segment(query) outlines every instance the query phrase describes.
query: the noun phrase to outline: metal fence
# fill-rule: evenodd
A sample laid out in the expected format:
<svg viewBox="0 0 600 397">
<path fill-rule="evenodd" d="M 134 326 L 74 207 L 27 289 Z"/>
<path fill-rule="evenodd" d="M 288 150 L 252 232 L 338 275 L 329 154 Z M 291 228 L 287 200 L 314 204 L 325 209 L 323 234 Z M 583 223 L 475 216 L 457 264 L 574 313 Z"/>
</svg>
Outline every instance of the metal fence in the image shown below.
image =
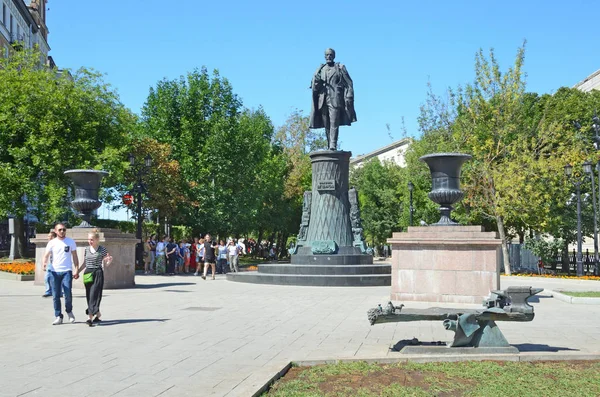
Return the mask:
<svg viewBox="0 0 600 397">
<path fill-rule="evenodd" d="M 531 272 L 538 273 L 538 266 L 540 258 L 536 256 L 529 250 L 524 248 L 523 244 L 509 244 L 509 259 L 512 272 Z M 568 265 L 563 263 L 561 253 L 549 263 L 544 263 L 544 271 L 552 271 L 564 273 L 576 273 L 576 251 L 574 250 L 568 255 Z M 586 249 L 583 253 L 583 267 L 584 273 L 592 274 L 594 271 L 594 253 Z M 504 272 L 503 259 L 502 251 L 501 250 L 498 259 L 501 267 L 501 271 Z"/>
</svg>

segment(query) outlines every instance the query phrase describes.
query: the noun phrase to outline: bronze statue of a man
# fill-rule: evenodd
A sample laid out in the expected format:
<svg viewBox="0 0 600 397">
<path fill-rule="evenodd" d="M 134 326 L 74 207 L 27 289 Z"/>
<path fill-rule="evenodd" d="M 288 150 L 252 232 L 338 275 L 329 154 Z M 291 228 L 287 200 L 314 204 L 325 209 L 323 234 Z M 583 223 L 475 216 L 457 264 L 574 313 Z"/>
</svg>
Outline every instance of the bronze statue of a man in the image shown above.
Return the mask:
<svg viewBox="0 0 600 397">
<path fill-rule="evenodd" d="M 325 128 L 329 150 L 337 150 L 337 145 L 339 129 L 340 124 L 350 126 L 352 122 L 356 122 L 357 120 L 354 108 L 354 98 L 353 83 L 344 65 L 339 63 L 334 63 L 335 55 L 335 51 L 329 47 L 325 52 L 325 57 L 326 63 L 321 65 L 314 74 L 311 85 L 313 99 L 309 127 L 313 129 Z"/>
</svg>

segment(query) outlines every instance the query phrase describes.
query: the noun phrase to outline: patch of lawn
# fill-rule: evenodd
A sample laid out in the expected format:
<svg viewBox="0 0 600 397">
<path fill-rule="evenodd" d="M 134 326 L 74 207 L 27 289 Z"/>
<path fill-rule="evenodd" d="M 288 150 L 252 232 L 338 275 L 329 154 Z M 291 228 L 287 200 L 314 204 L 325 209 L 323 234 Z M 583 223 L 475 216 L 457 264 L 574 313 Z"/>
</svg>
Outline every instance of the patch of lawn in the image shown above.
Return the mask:
<svg viewBox="0 0 600 397">
<path fill-rule="evenodd" d="M 587 297 L 600 298 L 600 291 L 560 291 L 560 293 L 570 296 L 575 297 Z"/>
<path fill-rule="evenodd" d="M 362 362 L 342 363 L 334 365 L 323 365 L 305 368 L 293 367 L 284 378 L 276 382 L 266 395 L 280 397 L 334 397 L 350 396 L 355 397 L 390 396 L 543 396 L 600 396 L 600 361 L 522 362 L 505 362 L 483 361 L 483 362 L 369 364 Z"/>
</svg>

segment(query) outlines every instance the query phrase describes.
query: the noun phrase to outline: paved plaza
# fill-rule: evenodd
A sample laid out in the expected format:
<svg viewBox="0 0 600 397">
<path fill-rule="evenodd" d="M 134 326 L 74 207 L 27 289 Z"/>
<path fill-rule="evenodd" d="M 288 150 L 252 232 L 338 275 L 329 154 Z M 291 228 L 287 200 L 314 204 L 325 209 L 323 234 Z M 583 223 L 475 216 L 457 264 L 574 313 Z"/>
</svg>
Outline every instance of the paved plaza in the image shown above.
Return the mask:
<svg viewBox="0 0 600 397">
<path fill-rule="evenodd" d="M 52 326 L 53 312 L 51 299 L 42 299 L 43 287 L 27 282 L 0 280 L 0 396 L 250 396 L 290 362 L 330 359 L 395 359 L 400 354 L 389 349 L 398 342 L 415 337 L 422 341 L 449 341 L 453 335 L 438 322 L 388 323 L 371 327 L 367 321 L 366 310 L 388 300 L 391 287 L 341 288 L 273 286 L 227 282 L 223 275 L 212 281 L 190 276 L 184 277 L 136 276 L 137 288 L 122 290 L 106 290 L 102 303 L 103 323 L 91 329 L 84 322 L 85 299 L 83 290 L 75 290 L 74 307 L 77 323 Z M 499 323 L 508 341 L 521 350 L 523 357 L 545 355 L 549 358 L 567 355 L 577 356 L 600 353 L 600 305 L 581 305 L 564 303 L 544 293 L 531 299 L 537 316 L 531 323 Z M 600 290 L 600 282 L 509 277 L 502 277 L 502 286 L 519 285 L 572 290 Z M 425 308 L 433 304 L 408 302 L 406 307 Z"/>
</svg>

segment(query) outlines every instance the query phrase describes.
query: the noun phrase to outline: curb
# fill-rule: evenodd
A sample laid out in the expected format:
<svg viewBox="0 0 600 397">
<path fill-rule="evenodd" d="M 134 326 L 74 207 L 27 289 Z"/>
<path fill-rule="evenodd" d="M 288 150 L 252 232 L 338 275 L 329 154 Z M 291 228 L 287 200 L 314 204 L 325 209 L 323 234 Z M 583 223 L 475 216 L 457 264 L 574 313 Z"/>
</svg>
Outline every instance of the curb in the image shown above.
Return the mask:
<svg viewBox="0 0 600 397">
<path fill-rule="evenodd" d="M 572 304 L 598 305 L 600 305 L 600 298 L 584 297 L 573 297 L 562 293 L 557 291 L 546 289 L 545 292 L 550 293 L 552 297 L 567 303 Z"/>
<path fill-rule="evenodd" d="M 0 279 L 4 279 L 18 281 L 34 281 L 35 277 L 35 275 L 24 275 L 13 273 L 8 272 L 0 271 Z"/>
<path fill-rule="evenodd" d="M 389 364 L 411 362 L 421 363 L 436 362 L 453 362 L 476 361 L 505 361 L 522 362 L 545 361 L 581 361 L 600 360 L 600 353 L 549 353 L 522 352 L 514 354 L 475 354 L 435 355 L 407 355 L 395 357 L 375 358 L 321 359 L 292 361 L 287 364 L 280 370 L 270 377 L 268 381 L 253 393 L 251 397 L 257 397 L 268 391 L 271 386 L 278 380 L 286 375 L 290 368 L 294 366 L 305 367 L 328 364 L 334 364 L 356 362 L 365 362 L 371 364 Z"/>
</svg>

